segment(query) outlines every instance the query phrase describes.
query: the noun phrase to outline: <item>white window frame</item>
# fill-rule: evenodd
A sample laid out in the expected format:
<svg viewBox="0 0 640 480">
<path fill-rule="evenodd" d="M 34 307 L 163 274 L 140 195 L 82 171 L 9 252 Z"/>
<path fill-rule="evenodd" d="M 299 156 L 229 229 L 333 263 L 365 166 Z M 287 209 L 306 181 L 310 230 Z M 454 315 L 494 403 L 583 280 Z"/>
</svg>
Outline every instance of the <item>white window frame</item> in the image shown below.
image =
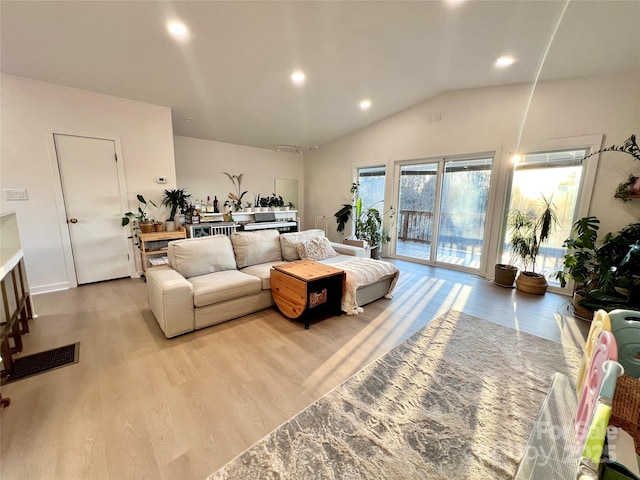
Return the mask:
<svg viewBox="0 0 640 480">
<path fill-rule="evenodd" d="M 604 134 L 591 135 L 551 139 L 522 146 L 519 150 L 519 155 L 525 155 L 535 153 L 579 149 L 586 149 L 588 153 L 600 150 L 602 146 Z M 572 221 L 572 225 L 577 219 L 588 216 L 599 159 L 599 155 L 595 155 L 584 160 L 576 207 Z M 502 248 L 506 231 L 506 217 L 508 212 L 515 165 L 512 164 L 507 176 L 505 195 L 502 210 L 502 223 L 501 234 L 498 239 L 496 263 L 499 263 L 502 253 Z M 549 286 L 548 290 L 553 292 L 571 295 L 573 291 L 573 282 L 568 282 L 566 287 Z"/>
</svg>

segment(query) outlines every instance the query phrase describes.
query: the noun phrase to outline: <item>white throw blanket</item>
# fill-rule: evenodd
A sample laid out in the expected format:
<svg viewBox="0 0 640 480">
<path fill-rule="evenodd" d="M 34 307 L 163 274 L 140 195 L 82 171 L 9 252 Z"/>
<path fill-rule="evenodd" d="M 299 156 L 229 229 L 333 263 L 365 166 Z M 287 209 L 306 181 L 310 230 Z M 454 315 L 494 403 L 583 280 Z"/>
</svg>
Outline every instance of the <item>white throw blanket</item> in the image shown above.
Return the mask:
<svg viewBox="0 0 640 480">
<path fill-rule="evenodd" d="M 392 298 L 392 292 L 395 287 L 399 274 L 399 270 L 392 264 L 387 262 L 365 258 L 356 257 L 346 261 L 341 262 L 331 263 L 331 266 L 344 270 L 346 274 L 346 284 L 342 299 L 342 310 L 348 315 L 356 315 L 363 312 L 363 309 L 357 305 L 356 296 L 356 291 L 359 287 L 369 285 L 375 283 L 385 277 L 393 276 L 389 290 L 384 298 Z"/>
</svg>

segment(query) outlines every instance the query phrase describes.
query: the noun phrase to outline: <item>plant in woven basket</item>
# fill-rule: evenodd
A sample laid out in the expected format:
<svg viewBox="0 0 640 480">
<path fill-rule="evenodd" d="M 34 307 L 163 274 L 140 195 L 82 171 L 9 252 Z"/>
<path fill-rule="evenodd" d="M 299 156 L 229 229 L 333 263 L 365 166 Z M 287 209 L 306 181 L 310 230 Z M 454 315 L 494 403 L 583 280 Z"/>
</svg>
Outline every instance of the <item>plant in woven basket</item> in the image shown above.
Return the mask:
<svg viewBox="0 0 640 480">
<path fill-rule="evenodd" d="M 528 293 L 541 294 L 546 293 L 547 281 L 543 275 L 535 272 L 537 258 L 542 244 L 546 242 L 558 222 L 556 208 L 551 199 L 542 196 L 542 212 L 537 216 L 532 212 L 524 212 L 520 210 L 513 210 L 509 216 L 509 222 L 510 246 L 522 265 L 522 270 L 516 281 L 517 288 Z"/>
</svg>

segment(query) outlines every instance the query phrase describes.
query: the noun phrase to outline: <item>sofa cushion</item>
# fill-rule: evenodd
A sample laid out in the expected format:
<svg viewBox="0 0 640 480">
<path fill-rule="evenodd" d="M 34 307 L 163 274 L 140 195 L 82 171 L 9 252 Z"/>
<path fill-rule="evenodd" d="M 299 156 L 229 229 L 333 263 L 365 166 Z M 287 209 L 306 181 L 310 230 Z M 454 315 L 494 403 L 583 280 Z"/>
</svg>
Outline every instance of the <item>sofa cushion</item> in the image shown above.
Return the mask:
<svg viewBox="0 0 640 480">
<path fill-rule="evenodd" d="M 300 258 L 296 248 L 298 243 L 314 238 L 325 237 L 324 231 L 319 229 L 312 229 L 299 232 L 284 233 L 280 235 L 280 242 L 283 260 L 292 261 L 299 260 Z"/>
<path fill-rule="evenodd" d="M 193 286 L 194 307 L 201 307 L 226 301 L 249 295 L 260 293 L 262 290 L 262 281 L 257 277 L 243 273 L 237 270 L 228 270 L 194 277 L 187 279 Z"/>
<path fill-rule="evenodd" d="M 282 260 L 277 262 L 272 262 L 255 265 L 247 267 L 241 270 L 244 273 L 255 276 L 261 279 L 262 283 L 262 289 L 266 290 L 270 289 L 270 278 L 271 270 L 273 266 L 283 264 Z"/>
<path fill-rule="evenodd" d="M 297 251 L 301 259 L 306 259 L 316 261 L 324 260 L 335 257 L 339 255 L 333 248 L 329 240 L 325 237 L 317 237 L 315 238 L 298 243 L 297 247 Z"/>
<path fill-rule="evenodd" d="M 176 270 L 186 278 L 227 270 L 237 270 L 233 248 L 229 239 L 226 235 L 215 235 L 212 236 L 173 241 L 168 244 L 168 256 L 170 266 Z"/>
<path fill-rule="evenodd" d="M 231 235 L 231 240 L 235 254 L 236 262 L 238 268 L 242 268 L 253 265 L 270 262 L 282 261 L 279 239 L 279 232 L 273 228 L 269 230 L 263 230 L 244 232 L 236 232 Z"/>
</svg>

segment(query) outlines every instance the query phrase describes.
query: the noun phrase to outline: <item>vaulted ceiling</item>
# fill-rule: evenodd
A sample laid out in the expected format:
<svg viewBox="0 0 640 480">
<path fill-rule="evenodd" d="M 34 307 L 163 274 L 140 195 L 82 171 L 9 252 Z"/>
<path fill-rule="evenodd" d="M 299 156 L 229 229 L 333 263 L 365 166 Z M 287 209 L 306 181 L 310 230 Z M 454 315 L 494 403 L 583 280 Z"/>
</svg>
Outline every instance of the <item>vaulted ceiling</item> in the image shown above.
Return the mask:
<svg viewBox="0 0 640 480">
<path fill-rule="evenodd" d="M 175 134 L 267 148 L 290 144 L 304 148 L 324 144 L 447 90 L 533 82 L 539 69 L 541 81 L 640 69 L 640 1 L 453 1 L 392 2 L 366 1 L 250 2 L 198 1 L 1 1 L 1 72 L 170 107 Z M 173 19 L 183 21 L 190 33 L 179 41 L 168 34 L 166 24 Z M 497 68 L 493 62 L 502 55 L 512 55 L 516 62 L 509 68 Z M 304 70 L 306 83 L 296 87 L 289 78 L 294 70 Z M 370 110 L 362 111 L 357 104 L 367 97 L 372 103 Z"/>
</svg>

